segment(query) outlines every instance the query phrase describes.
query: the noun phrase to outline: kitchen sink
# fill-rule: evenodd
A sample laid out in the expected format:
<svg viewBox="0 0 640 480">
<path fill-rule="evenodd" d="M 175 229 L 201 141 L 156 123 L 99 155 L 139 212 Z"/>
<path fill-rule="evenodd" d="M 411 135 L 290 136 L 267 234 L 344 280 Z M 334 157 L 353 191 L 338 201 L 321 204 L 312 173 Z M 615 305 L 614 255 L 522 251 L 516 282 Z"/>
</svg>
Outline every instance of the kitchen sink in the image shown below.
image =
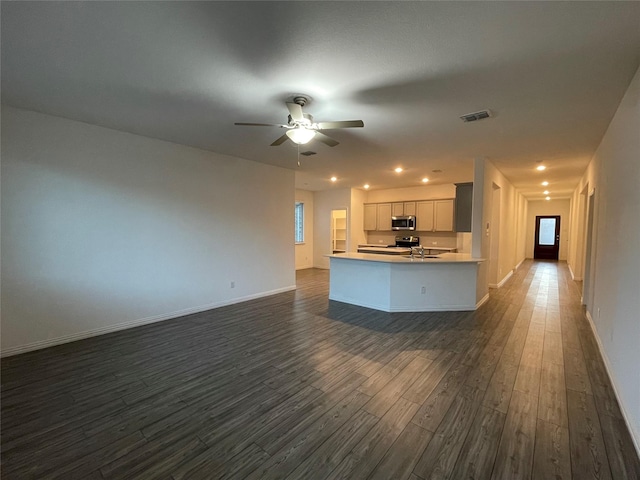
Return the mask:
<svg viewBox="0 0 640 480">
<path fill-rule="evenodd" d="M 440 258 L 440 256 L 436 255 L 426 255 L 423 257 L 422 257 L 419 255 L 414 255 L 413 259 L 420 260 L 423 258 L 427 259 L 428 258 Z M 411 259 L 412 258 L 410 255 L 406 255 L 402 257 L 405 258 Z"/>
</svg>

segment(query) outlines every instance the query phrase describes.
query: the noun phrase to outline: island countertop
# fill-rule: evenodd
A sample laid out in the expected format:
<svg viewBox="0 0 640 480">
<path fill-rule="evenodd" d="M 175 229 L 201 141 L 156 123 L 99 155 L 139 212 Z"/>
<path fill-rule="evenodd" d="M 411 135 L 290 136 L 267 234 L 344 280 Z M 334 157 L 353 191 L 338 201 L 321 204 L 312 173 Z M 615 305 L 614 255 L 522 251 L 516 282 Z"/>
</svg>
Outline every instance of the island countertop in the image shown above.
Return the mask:
<svg viewBox="0 0 640 480">
<path fill-rule="evenodd" d="M 338 258 L 343 259 L 365 261 L 400 264 L 414 264 L 437 263 L 481 263 L 486 259 L 473 257 L 469 254 L 463 253 L 444 253 L 436 255 L 425 255 L 424 260 L 418 255 L 414 255 L 413 259 L 403 255 L 386 255 L 349 252 L 345 253 L 326 255 L 331 258 Z"/>
</svg>

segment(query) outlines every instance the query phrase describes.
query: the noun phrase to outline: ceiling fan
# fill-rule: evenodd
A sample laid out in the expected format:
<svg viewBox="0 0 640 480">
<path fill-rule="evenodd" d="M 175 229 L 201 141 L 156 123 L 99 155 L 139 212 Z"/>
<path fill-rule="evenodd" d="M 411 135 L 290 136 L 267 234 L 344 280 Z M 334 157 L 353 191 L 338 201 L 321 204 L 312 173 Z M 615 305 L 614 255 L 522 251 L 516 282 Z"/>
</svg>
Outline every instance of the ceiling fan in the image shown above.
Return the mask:
<svg viewBox="0 0 640 480">
<path fill-rule="evenodd" d="M 303 112 L 302 109 L 309 101 L 308 97 L 300 95 L 293 98 L 293 102 L 286 102 L 289 113 L 287 124 L 242 123 L 235 123 L 235 125 L 248 126 L 274 126 L 287 129 L 284 135 L 274 141 L 270 146 L 276 146 L 280 145 L 289 139 L 297 144 L 306 144 L 314 138 L 331 147 L 338 145 L 340 143 L 319 131 L 322 130 L 363 127 L 365 123 L 361 120 L 322 122 L 314 123 L 312 115 Z"/>
</svg>

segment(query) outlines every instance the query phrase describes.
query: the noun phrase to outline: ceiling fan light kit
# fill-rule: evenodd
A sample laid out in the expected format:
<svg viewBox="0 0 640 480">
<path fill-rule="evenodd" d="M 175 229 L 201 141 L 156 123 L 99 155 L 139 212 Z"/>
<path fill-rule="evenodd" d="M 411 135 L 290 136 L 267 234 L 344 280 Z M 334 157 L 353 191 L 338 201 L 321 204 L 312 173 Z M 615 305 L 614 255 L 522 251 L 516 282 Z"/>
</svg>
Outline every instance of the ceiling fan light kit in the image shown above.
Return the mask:
<svg viewBox="0 0 640 480">
<path fill-rule="evenodd" d="M 319 131 L 321 130 L 364 127 L 363 120 L 338 121 L 314 123 L 312 114 L 303 113 L 302 109 L 309 101 L 308 97 L 302 95 L 294 97 L 293 102 L 287 102 L 286 105 L 289 112 L 287 124 L 240 123 L 235 123 L 235 125 L 248 126 L 274 126 L 287 129 L 284 135 L 274 141 L 270 146 L 279 146 L 288 139 L 296 144 L 301 145 L 308 143 L 314 138 L 328 146 L 333 147 L 340 143 Z"/>
<path fill-rule="evenodd" d="M 315 137 L 316 133 L 315 131 L 302 127 L 291 129 L 286 132 L 287 137 L 296 144 L 301 145 L 305 144 L 312 140 Z"/>
</svg>

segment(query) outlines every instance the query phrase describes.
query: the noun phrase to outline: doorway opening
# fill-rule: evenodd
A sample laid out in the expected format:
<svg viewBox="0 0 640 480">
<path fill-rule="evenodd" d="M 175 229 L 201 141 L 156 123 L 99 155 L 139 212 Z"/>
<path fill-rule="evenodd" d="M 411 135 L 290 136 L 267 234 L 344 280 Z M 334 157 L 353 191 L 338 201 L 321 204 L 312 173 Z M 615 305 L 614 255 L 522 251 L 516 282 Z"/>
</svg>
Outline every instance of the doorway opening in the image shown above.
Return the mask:
<svg viewBox="0 0 640 480">
<path fill-rule="evenodd" d="M 559 256 L 559 248 L 560 244 L 559 240 L 560 230 L 560 216 L 536 216 L 535 240 L 534 249 L 534 259 L 558 260 Z"/>
<path fill-rule="evenodd" d="M 347 209 L 337 209 L 331 211 L 331 253 L 344 253 L 347 249 Z"/>
</svg>

